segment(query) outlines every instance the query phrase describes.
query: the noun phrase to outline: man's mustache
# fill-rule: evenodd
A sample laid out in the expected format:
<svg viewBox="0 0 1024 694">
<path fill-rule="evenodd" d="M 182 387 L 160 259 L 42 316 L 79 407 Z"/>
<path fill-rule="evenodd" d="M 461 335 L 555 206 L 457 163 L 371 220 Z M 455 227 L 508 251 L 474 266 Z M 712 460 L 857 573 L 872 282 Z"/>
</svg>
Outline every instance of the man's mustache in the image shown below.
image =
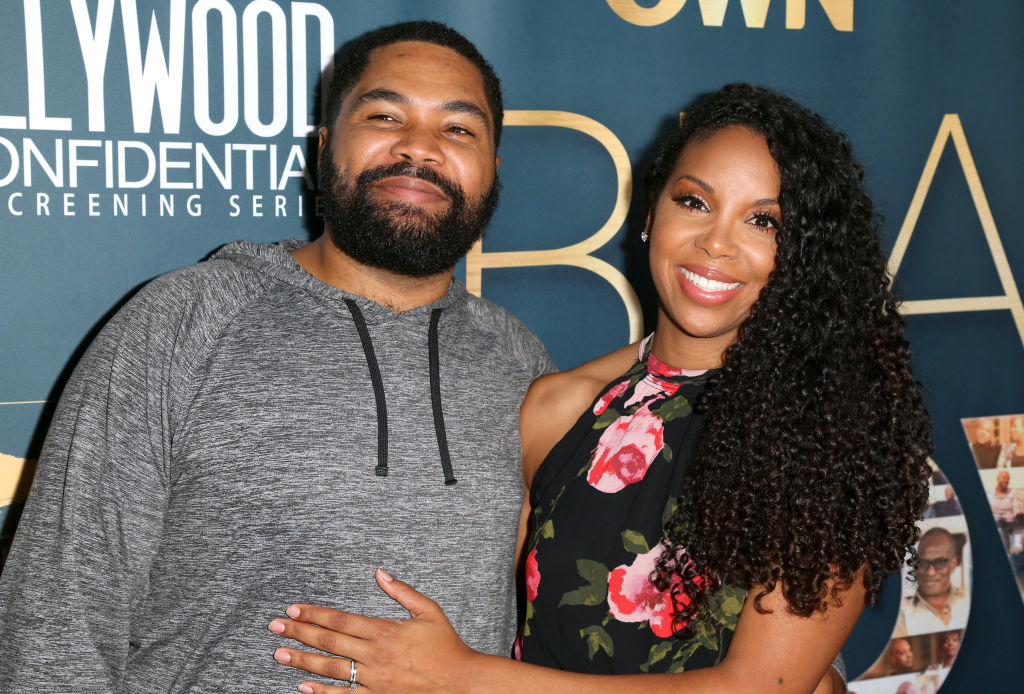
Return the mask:
<svg viewBox="0 0 1024 694">
<path fill-rule="evenodd" d="M 407 177 L 420 179 L 437 186 L 453 204 L 463 204 L 465 197 L 463 191 L 456 183 L 442 176 L 430 168 L 401 162 L 390 165 L 377 167 L 361 172 L 356 179 L 357 187 L 364 189 L 371 184 L 384 179 L 394 177 Z"/>
</svg>

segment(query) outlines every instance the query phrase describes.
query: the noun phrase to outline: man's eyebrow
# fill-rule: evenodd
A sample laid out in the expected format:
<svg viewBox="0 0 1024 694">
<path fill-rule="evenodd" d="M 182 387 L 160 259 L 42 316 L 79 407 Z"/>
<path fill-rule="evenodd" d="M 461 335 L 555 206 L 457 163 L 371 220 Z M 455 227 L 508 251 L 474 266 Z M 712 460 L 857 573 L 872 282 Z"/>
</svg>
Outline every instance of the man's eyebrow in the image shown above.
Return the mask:
<svg viewBox="0 0 1024 694">
<path fill-rule="evenodd" d="M 390 89 L 379 88 L 370 90 L 358 96 L 356 100 L 357 105 L 369 102 L 378 101 L 382 101 L 404 105 L 410 104 L 410 99 L 406 96 Z"/>
<path fill-rule="evenodd" d="M 440 109 L 445 112 L 466 114 L 478 119 L 490 132 L 491 126 L 489 115 L 482 108 L 473 102 L 462 100 L 452 100 L 441 104 Z M 376 88 L 359 95 L 355 101 L 356 105 L 379 101 L 402 105 L 408 105 L 412 102 L 409 97 L 393 90 L 384 88 Z"/>
<path fill-rule="evenodd" d="M 468 101 L 456 100 L 447 102 L 441 105 L 442 110 L 453 113 L 463 113 L 474 117 L 480 120 L 489 131 L 490 129 L 490 119 L 485 111 L 477 105 Z"/>
</svg>

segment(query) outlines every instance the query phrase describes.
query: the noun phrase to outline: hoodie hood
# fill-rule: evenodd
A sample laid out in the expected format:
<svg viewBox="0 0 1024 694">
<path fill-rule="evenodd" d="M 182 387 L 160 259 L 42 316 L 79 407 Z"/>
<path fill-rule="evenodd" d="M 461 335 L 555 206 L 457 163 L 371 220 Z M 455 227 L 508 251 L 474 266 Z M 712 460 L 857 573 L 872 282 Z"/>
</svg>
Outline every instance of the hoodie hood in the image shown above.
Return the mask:
<svg viewBox="0 0 1024 694">
<path fill-rule="evenodd" d="M 211 256 L 211 260 L 221 260 L 237 263 L 274 277 L 318 296 L 341 308 L 347 307 L 349 301 L 354 301 L 359 308 L 367 324 L 373 326 L 395 321 L 406 323 L 427 323 L 435 309 L 449 309 L 458 307 L 468 300 L 469 294 L 462 282 L 453 277 L 447 293 L 436 301 L 399 314 L 386 307 L 362 296 L 341 290 L 314 277 L 297 263 L 289 252 L 307 245 L 307 241 L 295 238 L 287 238 L 278 242 L 260 244 L 242 240 L 234 241 L 225 245 Z"/>
</svg>

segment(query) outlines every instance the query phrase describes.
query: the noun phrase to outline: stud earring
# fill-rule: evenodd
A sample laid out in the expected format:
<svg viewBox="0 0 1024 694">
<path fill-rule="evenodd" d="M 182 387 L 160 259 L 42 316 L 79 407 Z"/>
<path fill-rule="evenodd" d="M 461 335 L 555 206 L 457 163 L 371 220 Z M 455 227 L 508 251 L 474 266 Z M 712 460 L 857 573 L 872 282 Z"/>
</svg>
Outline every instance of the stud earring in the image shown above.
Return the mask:
<svg viewBox="0 0 1024 694">
<path fill-rule="evenodd" d="M 646 244 L 648 242 L 649 238 L 649 234 L 647 230 L 646 229 L 641 232 L 641 233 L 640 237 L 642 242 Z"/>
</svg>

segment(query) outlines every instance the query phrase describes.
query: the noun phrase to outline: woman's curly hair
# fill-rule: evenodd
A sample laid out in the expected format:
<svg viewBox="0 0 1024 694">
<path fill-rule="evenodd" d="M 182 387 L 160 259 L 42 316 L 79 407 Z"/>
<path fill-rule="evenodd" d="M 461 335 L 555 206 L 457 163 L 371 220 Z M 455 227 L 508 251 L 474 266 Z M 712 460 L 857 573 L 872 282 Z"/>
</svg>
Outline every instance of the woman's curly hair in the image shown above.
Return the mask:
<svg viewBox="0 0 1024 694">
<path fill-rule="evenodd" d="M 706 425 L 688 488 L 665 528 L 667 543 L 653 578 L 661 590 L 672 590 L 677 633 L 684 636 L 722 583 L 758 590 L 755 605 L 762 612 L 761 599 L 779 585 L 792 613 L 805 617 L 838 603 L 841 591 L 862 580 L 869 602 L 877 597 L 882 579 L 912 557 L 918 533 L 915 523 L 927 503 L 931 431 L 920 388 L 911 372 L 909 350 L 881 248 L 873 204 L 862 187 L 863 169 L 854 159 L 849 141 L 813 112 L 768 89 L 732 83 L 697 102 L 662 145 L 645 181 L 652 210 L 685 146 L 727 127 L 744 127 L 764 137 L 780 170 L 781 227 L 778 231 L 775 267 L 697 408 L 706 414 Z"/>
</svg>

